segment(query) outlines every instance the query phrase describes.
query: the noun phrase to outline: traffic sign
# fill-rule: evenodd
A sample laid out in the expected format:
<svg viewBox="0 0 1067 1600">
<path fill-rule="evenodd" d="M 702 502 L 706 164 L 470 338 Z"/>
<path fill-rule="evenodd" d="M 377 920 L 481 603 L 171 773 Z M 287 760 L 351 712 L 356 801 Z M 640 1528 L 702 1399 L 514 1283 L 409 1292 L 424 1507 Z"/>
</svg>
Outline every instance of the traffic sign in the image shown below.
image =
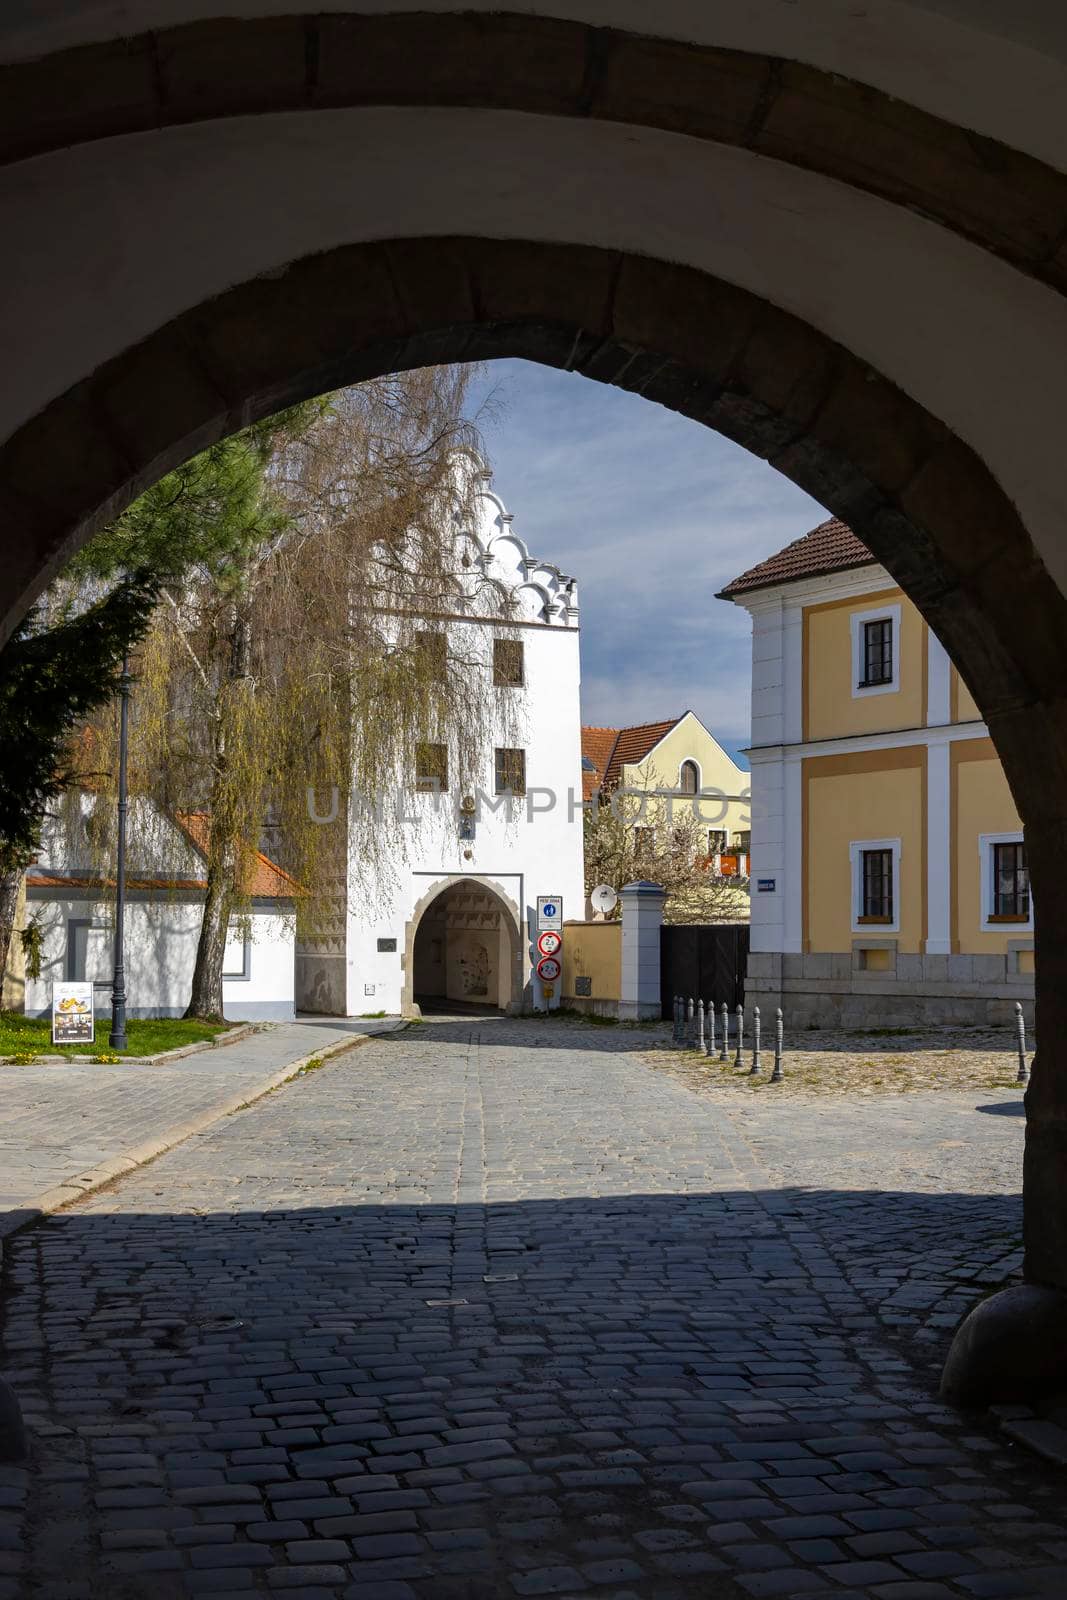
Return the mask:
<svg viewBox="0 0 1067 1600">
<path fill-rule="evenodd" d="M 547 929 L 538 936 L 537 947 L 541 957 L 556 956 L 562 947 L 562 936 L 556 929 Z"/>
<path fill-rule="evenodd" d="M 538 975 L 543 983 L 555 983 L 560 977 L 562 968 L 558 957 L 550 955 L 542 957 L 537 966 Z"/>
<path fill-rule="evenodd" d="M 562 902 L 559 896 L 551 895 L 537 896 L 537 931 L 540 932 L 548 928 L 562 930 Z"/>
</svg>

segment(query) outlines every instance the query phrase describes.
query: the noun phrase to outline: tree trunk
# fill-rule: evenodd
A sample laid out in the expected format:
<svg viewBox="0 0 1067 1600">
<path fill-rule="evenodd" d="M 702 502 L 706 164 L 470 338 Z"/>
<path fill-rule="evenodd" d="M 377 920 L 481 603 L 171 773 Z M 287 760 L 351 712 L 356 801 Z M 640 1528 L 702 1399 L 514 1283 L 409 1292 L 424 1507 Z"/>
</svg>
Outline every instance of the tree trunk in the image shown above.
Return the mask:
<svg viewBox="0 0 1067 1600">
<path fill-rule="evenodd" d="M 232 870 L 226 858 L 234 852 L 216 850 L 213 846 L 209 852 L 206 896 L 193 976 L 191 998 L 185 1014 L 188 1019 L 223 1020 L 223 967 L 232 899 Z"/>
<path fill-rule="evenodd" d="M 223 1020 L 223 968 L 230 916 L 238 894 L 237 876 L 241 866 L 242 840 L 220 837 L 222 816 L 232 814 L 232 806 L 224 803 L 227 785 L 234 781 L 230 769 L 231 731 L 237 696 L 251 692 L 249 669 L 251 645 L 251 618 L 247 607 L 236 600 L 232 606 L 229 672 L 216 701 L 215 761 L 210 803 L 210 837 L 207 854 L 207 888 L 193 977 L 191 998 L 185 1014 L 187 1018 Z"/>
<path fill-rule="evenodd" d="M 24 868 L 16 868 L 0 876 L 0 992 L 3 988 L 3 980 L 6 974 L 11 953 L 11 949 L 24 872 Z"/>
</svg>

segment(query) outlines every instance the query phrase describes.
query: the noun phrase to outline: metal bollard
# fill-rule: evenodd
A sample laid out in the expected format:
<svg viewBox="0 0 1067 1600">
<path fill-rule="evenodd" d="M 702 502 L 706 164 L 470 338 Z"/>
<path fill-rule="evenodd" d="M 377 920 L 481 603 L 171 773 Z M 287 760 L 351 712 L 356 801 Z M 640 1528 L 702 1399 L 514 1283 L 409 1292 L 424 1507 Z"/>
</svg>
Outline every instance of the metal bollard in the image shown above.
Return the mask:
<svg viewBox="0 0 1067 1600">
<path fill-rule="evenodd" d="M 673 1019 L 672 1038 L 674 1042 L 678 1042 L 681 1038 L 682 1033 L 681 1010 L 681 998 L 677 993 L 674 997 L 673 1010 Z"/>
<path fill-rule="evenodd" d="M 783 1028 L 783 1016 L 781 1008 L 777 1008 L 776 1016 L 775 1047 L 774 1056 L 774 1065 L 770 1081 L 774 1083 L 781 1082 L 783 1077 L 782 1068 Z"/>
<path fill-rule="evenodd" d="M 736 1023 L 737 1027 L 736 1048 L 734 1063 L 735 1067 L 743 1067 L 744 1063 L 743 1056 L 743 1036 L 744 1016 L 743 1007 L 739 1004 L 736 1008 Z"/>
<path fill-rule="evenodd" d="M 1030 1075 L 1027 1056 L 1025 1020 L 1021 1003 L 1016 1001 L 1015 1007 L 1017 1040 L 1019 1064 L 1016 1082 L 1022 1085 L 1028 1084 Z"/>
<path fill-rule="evenodd" d="M 708 1028 L 705 1047 L 705 1052 L 708 1057 L 714 1056 L 716 1049 L 716 1011 L 714 1001 L 709 1001 L 707 1008 L 707 1018 Z"/>
<path fill-rule="evenodd" d="M 698 998 L 696 1002 L 696 1037 L 694 1046 L 701 1054 L 705 1051 L 705 1027 L 704 1004 L 702 1000 Z"/>
<path fill-rule="evenodd" d="M 761 1057 L 760 1053 L 761 1037 L 761 1023 L 760 1008 L 756 1006 L 753 1013 L 753 1045 L 749 1076 L 761 1075 Z"/>
<path fill-rule="evenodd" d="M 691 1045 L 694 1035 L 694 1002 L 691 996 L 687 1001 L 686 1008 L 685 1029 L 683 1042 L 687 1047 Z"/>
<path fill-rule="evenodd" d="M 720 1061 L 726 1062 L 728 1058 L 729 1038 L 729 1012 L 725 1000 L 721 1006 L 721 1040 L 719 1056 Z"/>
</svg>

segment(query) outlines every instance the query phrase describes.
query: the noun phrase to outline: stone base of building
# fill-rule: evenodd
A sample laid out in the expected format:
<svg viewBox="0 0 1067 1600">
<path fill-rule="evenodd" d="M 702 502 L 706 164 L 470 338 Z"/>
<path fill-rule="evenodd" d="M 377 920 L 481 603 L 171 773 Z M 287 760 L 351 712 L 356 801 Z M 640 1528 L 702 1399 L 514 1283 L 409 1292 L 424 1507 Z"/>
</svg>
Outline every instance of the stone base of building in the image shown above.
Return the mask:
<svg viewBox="0 0 1067 1600">
<path fill-rule="evenodd" d="M 787 1027 L 866 1028 L 914 1026 L 1002 1026 L 1013 1022 L 1016 1002 L 1021 1002 L 1028 1025 L 1033 1021 L 1034 986 L 1032 973 L 1018 971 L 1018 955 L 904 955 L 891 948 L 891 941 L 882 942 L 888 959 L 877 970 L 867 967 L 868 948 L 836 953 L 788 954 L 749 952 L 745 990 L 746 1006 L 758 1005 L 764 1016 L 781 1006 Z"/>
</svg>

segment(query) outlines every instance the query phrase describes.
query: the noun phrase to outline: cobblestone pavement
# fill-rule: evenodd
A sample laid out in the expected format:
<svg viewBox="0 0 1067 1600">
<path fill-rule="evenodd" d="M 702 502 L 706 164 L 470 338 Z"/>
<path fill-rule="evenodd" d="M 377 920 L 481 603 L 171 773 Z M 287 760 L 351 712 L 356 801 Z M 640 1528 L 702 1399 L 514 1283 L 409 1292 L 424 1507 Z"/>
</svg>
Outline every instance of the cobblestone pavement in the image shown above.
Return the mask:
<svg viewBox="0 0 1067 1600">
<path fill-rule="evenodd" d="M 795 1094 L 866 1097 L 880 1094 L 1016 1087 L 1018 1068 L 1018 1046 L 1014 1021 L 996 1028 L 954 1028 L 846 1030 L 803 1029 L 786 1034 L 783 1083 L 771 1087 L 769 1079 L 773 1058 L 773 1011 L 764 1025 L 762 1044 L 763 1073 L 755 1079 L 735 1069 L 736 1031 L 731 1017 L 729 1060 L 723 1065 L 718 1056 L 702 1058 L 706 1070 L 736 1092 L 781 1097 Z M 751 1062 L 752 1012 L 745 1015 L 744 1065 Z M 657 1044 L 669 1048 L 670 1029 L 655 1029 Z M 1032 1062 L 1034 1039 L 1028 1036 L 1027 1061 Z M 696 1053 L 685 1050 L 685 1058 L 691 1060 Z"/>
<path fill-rule="evenodd" d="M 936 1402 L 937 1363 L 952 1320 L 988 1277 L 1010 1271 L 1019 1228 L 1020 1118 L 977 1111 L 975 1095 L 910 1096 L 906 1104 L 746 1101 L 698 1087 L 636 1032 L 459 1019 L 381 1038 L 222 1122 L 102 1194 L 8 1241 L 6 1362 L 31 1414 L 37 1456 L 31 1471 L 0 1468 L 0 1596 L 79 1600 L 273 1593 L 309 1600 L 477 1600 L 580 1595 L 615 1600 L 757 1600 L 761 1596 L 932 1600 L 1067 1594 L 1065 1476 L 1006 1443 L 983 1418 L 959 1416 Z"/>
<path fill-rule="evenodd" d="M 102 1064 L 76 1059 L 57 1063 L 0 1064 L 0 1214 L 25 1206 L 36 1196 L 233 1098 L 236 1093 L 252 1093 L 279 1068 L 339 1042 L 353 1032 L 374 1032 L 383 1023 L 322 1019 L 310 1019 L 259 1030 L 245 1040 L 158 1065 Z"/>
</svg>

